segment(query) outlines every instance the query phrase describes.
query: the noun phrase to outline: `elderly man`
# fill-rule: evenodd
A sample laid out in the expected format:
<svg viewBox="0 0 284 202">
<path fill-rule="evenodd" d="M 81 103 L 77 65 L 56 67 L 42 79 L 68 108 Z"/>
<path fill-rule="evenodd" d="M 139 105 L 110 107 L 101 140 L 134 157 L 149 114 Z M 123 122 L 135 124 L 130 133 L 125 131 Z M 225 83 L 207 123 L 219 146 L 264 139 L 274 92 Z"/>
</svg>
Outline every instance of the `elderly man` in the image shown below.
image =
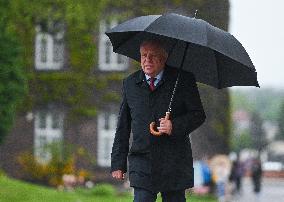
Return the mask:
<svg viewBox="0 0 284 202">
<path fill-rule="evenodd" d="M 142 69 L 128 76 L 123 82 L 123 99 L 121 104 L 117 128 L 111 155 L 111 171 L 113 177 L 120 180 L 124 179 L 127 168 L 127 157 L 129 164 L 129 174 L 130 186 L 134 188 L 134 202 L 151 202 L 156 201 L 157 193 L 161 192 L 163 201 L 176 202 L 181 202 L 186 201 L 185 196 L 185 189 L 193 186 L 193 164 L 191 146 L 189 134 L 203 123 L 206 117 L 202 106 L 194 75 L 191 73 L 181 71 L 179 81 L 174 100 L 172 104 L 172 112 L 169 120 L 164 118 L 166 112 L 171 98 L 171 96 L 179 70 L 165 65 L 166 61 L 168 55 L 160 41 L 154 40 L 149 40 L 142 43 L 140 47 Z M 150 133 L 149 124 L 153 121 L 160 125 L 156 128 L 163 134 L 160 136 L 155 136 Z M 133 140 L 129 146 L 130 131 L 133 135 Z"/>
</svg>

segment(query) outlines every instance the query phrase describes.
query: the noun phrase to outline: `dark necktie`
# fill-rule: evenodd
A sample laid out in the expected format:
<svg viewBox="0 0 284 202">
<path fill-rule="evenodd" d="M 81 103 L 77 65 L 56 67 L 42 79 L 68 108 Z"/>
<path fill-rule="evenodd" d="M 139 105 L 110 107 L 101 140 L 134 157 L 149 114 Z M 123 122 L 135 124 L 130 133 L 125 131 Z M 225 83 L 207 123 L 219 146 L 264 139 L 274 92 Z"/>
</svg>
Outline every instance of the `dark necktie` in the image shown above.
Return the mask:
<svg viewBox="0 0 284 202">
<path fill-rule="evenodd" d="M 151 77 L 150 80 L 150 89 L 152 92 L 155 88 L 154 81 L 155 83 L 156 78 Z"/>
</svg>

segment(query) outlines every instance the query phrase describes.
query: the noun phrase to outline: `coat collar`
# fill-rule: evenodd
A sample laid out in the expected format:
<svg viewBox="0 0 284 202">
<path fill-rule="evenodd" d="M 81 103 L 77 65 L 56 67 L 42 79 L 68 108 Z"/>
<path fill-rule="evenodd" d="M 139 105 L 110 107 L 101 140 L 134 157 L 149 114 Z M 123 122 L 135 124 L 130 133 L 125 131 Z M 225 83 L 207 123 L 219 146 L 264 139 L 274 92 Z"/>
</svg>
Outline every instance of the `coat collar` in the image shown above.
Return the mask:
<svg viewBox="0 0 284 202">
<path fill-rule="evenodd" d="M 158 84 L 158 86 L 163 84 L 164 82 L 171 81 L 175 81 L 177 76 L 178 69 L 176 68 L 171 67 L 167 66 L 165 66 L 163 75 L 161 80 Z M 142 83 L 146 83 L 146 80 L 144 72 L 141 70 L 143 69 L 139 70 L 139 72 L 136 77 L 136 84 Z"/>
</svg>

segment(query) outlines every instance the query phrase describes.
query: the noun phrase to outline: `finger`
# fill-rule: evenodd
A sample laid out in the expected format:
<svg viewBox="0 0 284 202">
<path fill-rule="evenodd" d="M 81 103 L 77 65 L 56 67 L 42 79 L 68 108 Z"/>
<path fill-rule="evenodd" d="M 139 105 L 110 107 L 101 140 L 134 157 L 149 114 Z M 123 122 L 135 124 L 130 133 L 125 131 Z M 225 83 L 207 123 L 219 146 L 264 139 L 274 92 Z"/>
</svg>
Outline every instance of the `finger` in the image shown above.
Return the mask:
<svg viewBox="0 0 284 202">
<path fill-rule="evenodd" d="M 121 172 L 114 172 L 113 175 L 114 178 L 119 179 L 121 178 Z"/>
<path fill-rule="evenodd" d="M 163 127 L 157 127 L 157 128 L 159 131 L 160 132 L 164 133 L 168 131 L 167 128 Z"/>
<path fill-rule="evenodd" d="M 169 131 L 170 129 L 170 127 L 164 126 L 159 126 L 161 127 L 157 127 L 157 128 L 160 132 L 163 131 Z"/>
<path fill-rule="evenodd" d="M 159 128 L 162 129 L 169 129 L 169 126 L 165 125 L 160 125 L 160 126 L 156 128 L 159 129 Z"/>
<path fill-rule="evenodd" d="M 161 124 L 158 128 L 157 126 L 157 129 L 161 128 L 162 129 L 169 129 L 169 126 L 165 124 Z"/>
<path fill-rule="evenodd" d="M 165 120 L 162 122 L 168 125 L 170 122 L 169 120 Z"/>
</svg>

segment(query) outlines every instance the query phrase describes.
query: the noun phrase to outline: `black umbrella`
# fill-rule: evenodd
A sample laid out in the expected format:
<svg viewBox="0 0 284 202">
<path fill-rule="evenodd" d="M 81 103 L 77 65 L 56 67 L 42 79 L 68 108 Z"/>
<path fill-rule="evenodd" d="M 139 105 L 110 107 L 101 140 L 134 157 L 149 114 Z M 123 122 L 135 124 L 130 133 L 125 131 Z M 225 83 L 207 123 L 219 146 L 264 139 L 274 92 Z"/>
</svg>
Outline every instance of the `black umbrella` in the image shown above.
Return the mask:
<svg viewBox="0 0 284 202">
<path fill-rule="evenodd" d="M 257 79 L 257 73 L 247 53 L 239 41 L 233 36 L 227 32 L 213 26 L 203 20 L 171 13 L 163 15 L 155 15 L 143 16 L 132 19 L 118 25 L 112 29 L 106 32 L 112 43 L 114 52 L 125 55 L 140 62 L 140 44 L 146 40 L 157 40 L 162 41 L 164 47 L 168 53 L 168 58 L 166 64 L 169 66 L 176 67 L 194 73 L 197 81 L 207 84 L 220 89 L 221 88 L 233 86 L 259 86 Z M 169 119 L 171 110 L 171 106 L 179 79 L 179 76 L 176 82 L 165 118 Z M 154 135 L 158 136 L 163 135 L 159 132 L 154 130 L 155 126 L 154 121 L 150 125 L 150 132 Z"/>
<path fill-rule="evenodd" d="M 259 87 L 256 70 L 246 51 L 238 40 L 229 33 L 213 26 L 204 20 L 182 16 L 173 13 L 162 15 L 155 15 L 143 16 L 128 20 L 120 24 L 108 31 L 106 33 L 112 43 L 114 52 L 127 56 L 140 62 L 140 44 L 145 40 L 157 39 L 163 42 L 169 55 L 166 64 L 169 66 L 178 67 L 190 72 L 194 73 L 197 81 L 203 83 L 207 84 L 220 89 L 221 88 L 233 86 L 255 86 Z"/>
</svg>

